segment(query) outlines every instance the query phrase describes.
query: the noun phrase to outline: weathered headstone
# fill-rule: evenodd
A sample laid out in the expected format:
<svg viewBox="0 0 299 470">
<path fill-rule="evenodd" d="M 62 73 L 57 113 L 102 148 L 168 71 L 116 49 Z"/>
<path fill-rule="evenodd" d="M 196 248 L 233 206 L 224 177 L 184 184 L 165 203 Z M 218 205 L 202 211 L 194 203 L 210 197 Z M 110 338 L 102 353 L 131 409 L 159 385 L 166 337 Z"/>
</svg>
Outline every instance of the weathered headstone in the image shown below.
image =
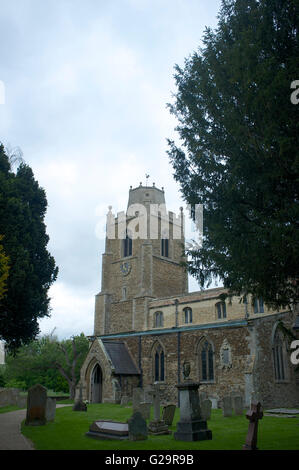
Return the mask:
<svg viewBox="0 0 299 470">
<path fill-rule="evenodd" d="M 243 397 L 241 396 L 235 396 L 233 399 L 233 403 L 234 411 L 236 415 L 243 415 L 244 407 Z"/>
<path fill-rule="evenodd" d="M 245 445 L 243 446 L 243 450 L 257 450 L 257 443 L 258 423 L 259 419 L 262 419 L 263 415 L 262 406 L 261 408 L 261 403 L 254 403 L 254 401 L 251 405 L 251 409 L 246 413 L 246 417 L 249 421 L 248 433 L 247 434 Z"/>
<path fill-rule="evenodd" d="M 201 414 L 198 390 L 199 386 L 199 383 L 185 382 L 177 385 L 180 395 L 180 420 L 177 425 L 177 430 L 174 434 L 174 438 L 177 440 L 188 441 L 196 441 L 212 439 L 212 432 L 207 429 L 207 422 L 201 418 Z"/>
<path fill-rule="evenodd" d="M 202 402 L 208 398 L 207 393 L 205 392 L 199 392 L 199 396 L 200 406 Z"/>
<path fill-rule="evenodd" d="M 142 416 L 145 420 L 148 419 L 150 419 L 151 403 L 142 402 L 139 406 L 139 410 Z"/>
<path fill-rule="evenodd" d="M 47 389 L 38 383 L 37 385 L 33 386 L 28 390 L 27 403 L 27 411 L 25 425 L 42 425 L 46 424 L 46 416 L 47 394 Z"/>
<path fill-rule="evenodd" d="M 143 401 L 144 395 L 142 388 L 141 388 L 138 387 L 133 389 L 133 393 L 132 402 L 133 412 L 138 411 L 139 411 L 139 406 L 142 401 Z"/>
<path fill-rule="evenodd" d="M 140 412 L 135 412 L 132 416 L 128 421 L 128 423 L 129 439 L 135 441 L 140 440 L 144 440 L 148 438 L 148 432 L 146 422 L 144 418 L 142 416 Z"/>
<path fill-rule="evenodd" d="M 229 396 L 225 396 L 222 401 L 223 415 L 225 417 L 231 417 L 232 415 L 232 398 Z"/>
<path fill-rule="evenodd" d="M 212 401 L 208 399 L 201 401 L 201 418 L 206 421 L 211 419 L 211 415 Z"/>
<path fill-rule="evenodd" d="M 162 419 L 165 423 L 167 426 L 171 426 L 173 422 L 176 406 L 172 404 L 170 404 L 163 407 L 162 415 Z"/>
<path fill-rule="evenodd" d="M 54 421 L 56 412 L 56 400 L 57 399 L 48 397 L 46 403 L 46 421 Z"/>
<path fill-rule="evenodd" d="M 79 394 L 79 398 L 76 400 L 72 409 L 74 411 L 87 411 L 87 407 L 86 403 L 83 402 L 82 393 L 82 384 L 80 384 Z"/>
<path fill-rule="evenodd" d="M 129 405 L 128 404 L 130 400 L 130 397 L 126 395 L 125 395 L 121 397 L 121 403 L 119 403 L 123 406 Z"/>
<path fill-rule="evenodd" d="M 219 405 L 219 401 L 218 398 L 214 397 L 210 397 L 209 399 L 211 400 L 212 404 L 212 409 L 218 409 Z"/>
<path fill-rule="evenodd" d="M 148 385 L 144 387 L 144 402 L 151 403 L 152 405 L 153 401 L 153 397 L 152 393 L 153 391 L 153 387 L 152 385 Z"/>
<path fill-rule="evenodd" d="M 154 417 L 153 421 L 150 422 L 148 428 L 150 433 L 156 435 L 171 434 L 171 431 L 168 430 L 168 427 L 162 419 L 160 419 L 160 393 L 159 384 L 155 383 L 154 386 L 152 393 L 153 399 Z"/>
</svg>

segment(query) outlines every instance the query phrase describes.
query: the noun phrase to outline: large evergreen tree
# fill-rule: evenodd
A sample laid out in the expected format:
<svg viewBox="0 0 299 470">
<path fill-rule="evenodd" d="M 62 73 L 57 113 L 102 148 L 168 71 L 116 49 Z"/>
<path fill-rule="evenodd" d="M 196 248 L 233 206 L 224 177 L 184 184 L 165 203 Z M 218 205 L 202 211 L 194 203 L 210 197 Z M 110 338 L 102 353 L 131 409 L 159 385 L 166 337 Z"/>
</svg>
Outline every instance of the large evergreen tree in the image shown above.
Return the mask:
<svg viewBox="0 0 299 470">
<path fill-rule="evenodd" d="M 0 233 L 4 235 L 2 242 L 5 253 L 9 258 L 9 275 L 7 281 L 7 290 L 0 302 L 0 339 L 4 339 L 9 348 L 14 349 L 34 338 L 39 331 L 38 320 L 49 314 L 49 306 L 48 289 L 55 280 L 58 272 L 54 259 L 47 250 L 48 238 L 44 221 L 47 205 L 45 191 L 39 186 L 30 167 L 22 162 L 16 172 L 12 171 L 11 164 L 3 146 L 0 144 Z"/>
<path fill-rule="evenodd" d="M 4 295 L 6 291 L 6 284 L 8 276 L 9 270 L 9 260 L 7 256 L 5 254 L 4 249 L 1 243 L 2 238 L 4 237 L 0 235 L 0 301 Z"/>
<path fill-rule="evenodd" d="M 298 236 L 298 115 L 299 107 L 291 103 L 291 83 L 299 78 L 298 15 L 298 0 L 227 0 L 222 2 L 216 30 L 206 29 L 202 47 L 185 60 L 184 68 L 176 66 L 175 77 L 177 89 L 170 110 L 177 118 L 180 142 L 169 141 L 169 152 L 176 180 L 180 182 L 183 197 L 190 204 L 203 204 L 203 248 L 190 250 L 191 260 L 189 264 L 190 271 L 197 277 L 202 286 L 218 275 L 233 293 L 251 293 L 255 296 L 262 296 L 267 303 L 276 307 L 288 305 L 298 299 L 298 283 L 297 285 L 299 243 Z"/>
</svg>

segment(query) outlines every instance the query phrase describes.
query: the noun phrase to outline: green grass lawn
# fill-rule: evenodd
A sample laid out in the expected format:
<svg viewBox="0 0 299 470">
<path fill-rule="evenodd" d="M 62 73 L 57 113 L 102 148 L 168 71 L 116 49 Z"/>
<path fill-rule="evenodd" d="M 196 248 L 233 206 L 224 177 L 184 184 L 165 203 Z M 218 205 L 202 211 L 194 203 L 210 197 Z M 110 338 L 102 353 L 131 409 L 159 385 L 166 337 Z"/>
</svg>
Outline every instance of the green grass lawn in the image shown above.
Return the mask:
<svg viewBox="0 0 299 470">
<path fill-rule="evenodd" d="M 175 440 L 173 435 L 159 436 L 150 436 L 146 441 L 131 441 L 97 440 L 84 436 L 92 422 L 100 419 L 125 422 L 132 415 L 132 408 L 111 404 L 90 404 L 87 412 L 73 412 L 71 407 L 57 409 L 55 421 L 44 426 L 26 426 L 22 422 L 22 433 L 30 439 L 38 450 L 139 450 L 143 449 L 152 450 L 241 450 L 245 440 L 248 428 L 248 421 L 245 416 L 234 416 L 230 418 L 223 418 L 221 410 L 212 410 L 212 417 L 208 424 L 208 428 L 212 430 L 213 436 L 212 441 L 184 442 Z M 260 450 L 290 450 L 299 449 L 299 418 L 277 418 L 264 416 L 259 425 L 258 446 Z M 179 419 L 179 410 L 176 410 L 174 422 L 170 430 L 174 432 L 176 428 L 176 423 Z"/>
<path fill-rule="evenodd" d="M 6 413 L 12 411 L 14 411 L 22 409 L 22 408 L 19 407 L 14 405 L 10 405 L 6 406 L 0 407 L 0 413 Z"/>
</svg>

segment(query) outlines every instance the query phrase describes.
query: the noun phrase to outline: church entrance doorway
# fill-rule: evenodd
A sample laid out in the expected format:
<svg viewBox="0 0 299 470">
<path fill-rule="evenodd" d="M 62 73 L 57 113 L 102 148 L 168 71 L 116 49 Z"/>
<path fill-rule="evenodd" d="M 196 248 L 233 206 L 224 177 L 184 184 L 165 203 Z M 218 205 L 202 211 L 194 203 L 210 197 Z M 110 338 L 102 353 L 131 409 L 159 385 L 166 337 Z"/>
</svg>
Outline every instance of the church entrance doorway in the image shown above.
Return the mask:
<svg viewBox="0 0 299 470">
<path fill-rule="evenodd" d="M 101 367 L 97 364 L 96 364 L 93 370 L 91 377 L 91 403 L 101 403 L 102 401 L 102 372 Z"/>
</svg>

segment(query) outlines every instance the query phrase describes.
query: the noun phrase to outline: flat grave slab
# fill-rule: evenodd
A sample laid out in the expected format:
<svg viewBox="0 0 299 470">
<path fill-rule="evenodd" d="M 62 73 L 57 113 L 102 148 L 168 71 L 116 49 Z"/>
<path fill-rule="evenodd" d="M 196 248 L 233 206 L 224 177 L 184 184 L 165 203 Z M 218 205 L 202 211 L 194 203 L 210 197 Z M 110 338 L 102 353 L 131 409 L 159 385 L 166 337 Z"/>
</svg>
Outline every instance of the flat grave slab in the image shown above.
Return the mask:
<svg viewBox="0 0 299 470">
<path fill-rule="evenodd" d="M 121 440 L 130 438 L 129 437 L 128 423 L 117 422 L 104 420 L 100 420 L 92 423 L 89 429 L 89 432 L 86 433 L 86 436 L 98 439 L 108 439 Z"/>
<path fill-rule="evenodd" d="M 278 409 L 274 409 L 266 410 L 267 413 L 284 414 L 291 414 L 295 415 L 295 414 L 299 415 L 299 409 L 295 409 L 281 408 L 276 408 Z"/>
</svg>

